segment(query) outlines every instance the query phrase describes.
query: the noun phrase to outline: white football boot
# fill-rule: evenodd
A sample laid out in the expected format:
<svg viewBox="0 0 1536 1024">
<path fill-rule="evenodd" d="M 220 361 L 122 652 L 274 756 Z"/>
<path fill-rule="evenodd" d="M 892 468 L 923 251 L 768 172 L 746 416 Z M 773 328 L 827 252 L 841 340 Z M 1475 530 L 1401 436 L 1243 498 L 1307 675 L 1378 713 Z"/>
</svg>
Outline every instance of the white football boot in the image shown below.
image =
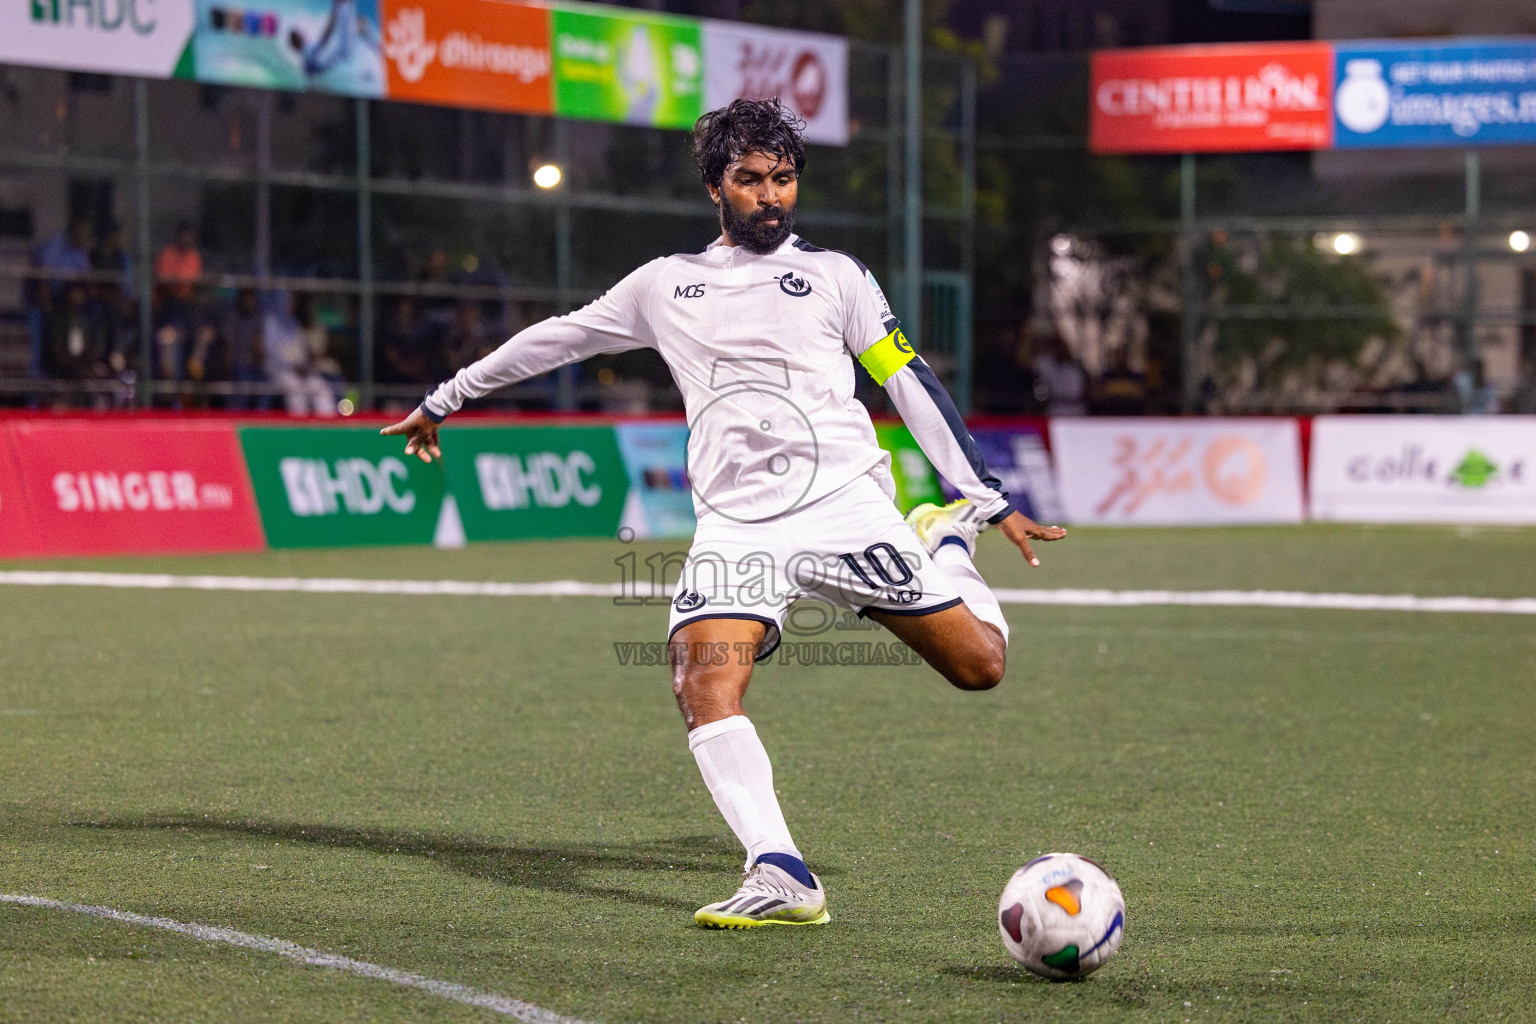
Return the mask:
<svg viewBox="0 0 1536 1024">
<path fill-rule="evenodd" d="M 741 929 L 771 925 L 809 925 L 824 924 L 830 921 L 825 896 L 818 877 L 813 874 L 814 888 L 805 886 L 779 867 L 759 861 L 747 872 L 745 880 L 734 896 L 726 900 L 704 906 L 695 912 L 695 921 L 700 927 L 719 929 Z"/>
<path fill-rule="evenodd" d="M 919 504 L 907 515 L 906 520 L 930 555 L 948 539 L 955 538 L 964 545 L 968 553 L 974 557 L 977 535 L 989 526 L 979 515 L 976 508 L 968 499 L 960 498 L 941 507 L 932 503 Z"/>
</svg>

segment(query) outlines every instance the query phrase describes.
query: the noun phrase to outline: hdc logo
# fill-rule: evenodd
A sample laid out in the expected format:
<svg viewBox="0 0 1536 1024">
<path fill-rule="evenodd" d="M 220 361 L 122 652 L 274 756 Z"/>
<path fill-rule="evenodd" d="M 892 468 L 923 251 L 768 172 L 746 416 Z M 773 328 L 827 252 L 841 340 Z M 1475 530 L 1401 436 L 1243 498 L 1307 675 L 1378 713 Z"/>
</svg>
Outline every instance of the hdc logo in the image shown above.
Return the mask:
<svg viewBox="0 0 1536 1024">
<path fill-rule="evenodd" d="M 290 509 L 295 516 L 304 517 L 335 515 L 344 509 L 348 514 L 372 516 L 386 508 L 401 515 L 409 514 L 416 506 L 416 495 L 411 490 L 399 488 L 396 483 L 408 480 L 409 472 L 402 460 L 392 456 L 383 458 L 376 463 L 361 457 L 335 459 L 334 471 L 324 458 L 287 457 L 279 460 L 279 468 Z"/>
<path fill-rule="evenodd" d="M 137 0 L 73 0 L 30 0 L 30 17 L 33 22 L 58 24 L 62 23 L 73 27 L 78 22 L 86 27 L 110 31 L 117 30 L 126 24 L 138 35 L 151 35 L 158 24 L 153 16 L 142 18 Z"/>
</svg>

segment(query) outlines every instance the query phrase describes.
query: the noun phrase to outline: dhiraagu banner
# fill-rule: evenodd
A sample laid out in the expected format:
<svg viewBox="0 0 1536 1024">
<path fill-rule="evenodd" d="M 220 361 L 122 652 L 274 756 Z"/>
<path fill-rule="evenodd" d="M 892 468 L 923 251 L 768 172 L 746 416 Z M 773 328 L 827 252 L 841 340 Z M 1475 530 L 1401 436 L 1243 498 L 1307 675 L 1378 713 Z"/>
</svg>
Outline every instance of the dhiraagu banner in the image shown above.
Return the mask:
<svg viewBox="0 0 1536 1024">
<path fill-rule="evenodd" d="M 614 536 L 620 523 L 629 483 L 612 425 L 592 426 L 449 428 L 442 432 L 443 459 L 466 537 L 470 541 L 587 536 Z"/>
<path fill-rule="evenodd" d="M 446 486 L 442 462 L 428 464 L 404 453 L 401 438 L 380 436 L 376 428 L 307 427 L 287 428 L 242 427 L 240 437 L 269 546 L 273 548 L 431 543 L 443 509 Z"/>
<path fill-rule="evenodd" d="M 701 21 L 587 5 L 561 5 L 552 10 L 555 104 L 557 116 L 673 128 L 691 128 L 703 111 L 704 78 Z"/>
</svg>

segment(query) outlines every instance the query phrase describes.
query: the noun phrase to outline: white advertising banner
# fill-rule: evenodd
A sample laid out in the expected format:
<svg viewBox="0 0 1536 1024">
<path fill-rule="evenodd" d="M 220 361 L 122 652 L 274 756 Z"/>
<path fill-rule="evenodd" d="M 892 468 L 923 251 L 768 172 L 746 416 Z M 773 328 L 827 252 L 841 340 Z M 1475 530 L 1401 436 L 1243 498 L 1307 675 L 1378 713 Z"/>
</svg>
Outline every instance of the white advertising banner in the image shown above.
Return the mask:
<svg viewBox="0 0 1536 1024">
<path fill-rule="evenodd" d="M 193 0 L 11 0 L 0 4 L 0 62 L 83 71 L 160 78 L 171 78 L 189 45 L 194 25 Z"/>
<path fill-rule="evenodd" d="M 1052 451 L 1067 521 L 1080 524 L 1177 525 L 1302 522 L 1303 508 L 1299 429 L 1292 419 L 1068 418 L 1051 419 Z"/>
<path fill-rule="evenodd" d="M 706 20 L 703 27 L 704 66 L 705 70 L 704 109 L 714 110 L 738 98 L 778 98 L 806 122 L 805 139 L 815 144 L 846 145 L 849 139 L 848 110 L 848 41 L 842 37 L 766 28 L 732 22 Z"/>
<path fill-rule="evenodd" d="M 1352 522 L 1477 523 L 1536 524 L 1536 416 L 1361 416 L 1321 416 L 1314 419 L 1310 473 L 1311 507 L 1313 519 Z"/>
</svg>

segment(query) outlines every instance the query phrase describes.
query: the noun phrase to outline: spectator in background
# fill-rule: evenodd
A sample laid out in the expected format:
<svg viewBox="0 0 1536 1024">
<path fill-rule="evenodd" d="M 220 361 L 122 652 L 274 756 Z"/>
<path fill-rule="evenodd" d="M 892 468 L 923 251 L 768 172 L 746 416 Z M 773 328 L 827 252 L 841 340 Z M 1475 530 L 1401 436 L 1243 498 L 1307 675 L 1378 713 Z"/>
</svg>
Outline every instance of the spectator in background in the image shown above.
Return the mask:
<svg viewBox="0 0 1536 1024">
<path fill-rule="evenodd" d="M 330 384 L 312 369 L 308 343 L 303 327 L 295 313 L 295 300 L 291 292 L 281 291 L 268 294 L 267 309 L 263 318 L 262 339 L 265 355 L 264 368 L 268 379 L 282 389 L 289 414 L 328 417 L 337 415 L 337 403 Z"/>
<path fill-rule="evenodd" d="M 1097 415 L 1130 416 L 1145 415 L 1147 411 L 1148 393 L 1146 375 L 1133 370 L 1129 364 L 1129 350 L 1122 346 L 1111 355 L 1109 367 L 1096 383 L 1091 398 L 1092 412 Z"/>
<path fill-rule="evenodd" d="M 48 321 L 44 342 L 44 366 L 52 375 L 71 380 L 100 379 L 108 376 L 107 347 L 100 325 L 90 314 L 88 288 L 85 282 L 69 282 L 66 287 L 60 304 Z"/>
<path fill-rule="evenodd" d="M 62 301 L 70 275 L 84 276 L 92 270 L 90 254 L 92 235 L 89 223 L 83 219 L 74 219 L 65 230 L 59 232 L 42 243 L 34 253 L 34 265 L 50 273 L 43 283 L 54 299 Z"/>
<path fill-rule="evenodd" d="M 1037 378 L 1035 386 L 1036 396 L 1045 404 L 1047 414 L 1053 416 L 1074 416 L 1086 414 L 1087 377 L 1083 368 L 1072 355 L 1066 344 L 1055 331 L 1044 333 L 1038 340 L 1039 348 L 1031 364 Z"/>
<path fill-rule="evenodd" d="M 313 296 L 306 293 L 295 297 L 295 312 L 304 336 L 311 372 L 324 378 L 334 386 L 342 384 L 345 380 L 345 372 L 340 361 L 336 358 L 334 338 L 329 328 L 318 316 Z"/>
<path fill-rule="evenodd" d="M 93 306 L 107 345 L 109 365 L 116 374 L 126 371 L 134 351 L 133 339 L 136 332 L 136 306 L 132 259 L 129 255 L 124 228 L 114 220 L 108 227 L 107 233 L 90 253 L 91 267 L 99 275 L 93 286 Z"/>
<path fill-rule="evenodd" d="M 44 241 L 33 253 L 33 265 L 45 273 L 36 280 L 31 289 L 31 298 L 37 317 L 34 327 L 31 374 L 41 374 L 50 360 L 46 353 L 50 340 L 55 334 L 54 318 L 63 316 L 67 289 L 72 277 L 87 275 L 91 269 L 90 255 L 91 233 L 89 223 L 83 219 L 75 219 L 63 230 Z"/>
<path fill-rule="evenodd" d="M 412 296 L 401 296 L 395 305 L 380 338 L 379 378 L 382 382 L 415 384 L 437 382 L 448 376 L 446 363 L 442 357 L 439 339 L 431 328 L 421 320 L 418 302 Z"/>
<path fill-rule="evenodd" d="M 156 370 L 160 380 L 183 380 L 188 352 L 197 323 L 194 301 L 195 287 L 203 272 L 202 257 L 190 224 L 183 222 L 177 226 L 173 240 L 160 251 L 154 265 L 154 274 L 157 285 Z"/>
<path fill-rule="evenodd" d="M 447 356 L 451 369 L 456 369 L 473 363 L 497 347 L 500 342 L 493 340 L 484 321 L 480 305 L 469 299 L 460 302 L 455 310 L 447 341 Z"/>
<path fill-rule="evenodd" d="M 253 288 L 243 288 L 238 293 L 234 303 L 225 309 L 220 319 L 218 335 L 229 380 L 235 384 L 248 385 L 266 382 L 263 367 L 265 357 L 262 337 L 264 318 L 260 311 L 257 293 Z M 268 397 L 237 393 L 231 396 L 229 408 L 240 410 L 251 408 L 266 409 Z"/>
</svg>

